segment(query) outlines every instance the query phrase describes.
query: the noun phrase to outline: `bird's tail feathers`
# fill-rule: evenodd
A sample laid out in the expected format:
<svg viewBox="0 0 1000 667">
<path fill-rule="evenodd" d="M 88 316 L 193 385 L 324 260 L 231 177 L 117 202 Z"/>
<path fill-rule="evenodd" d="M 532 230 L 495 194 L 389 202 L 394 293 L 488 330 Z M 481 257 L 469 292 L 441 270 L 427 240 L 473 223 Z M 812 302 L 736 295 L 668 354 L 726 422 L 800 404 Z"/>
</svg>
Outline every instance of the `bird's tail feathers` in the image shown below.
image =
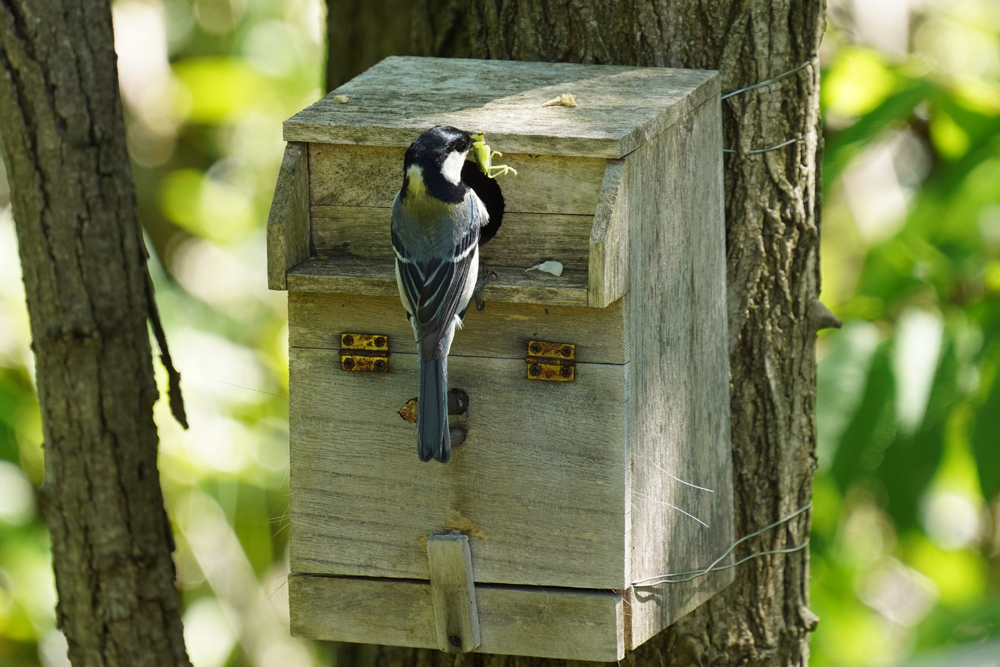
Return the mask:
<svg viewBox="0 0 1000 667">
<path fill-rule="evenodd" d="M 421 461 L 437 460 L 443 463 L 448 462 L 451 453 L 447 404 L 447 355 L 434 358 L 419 354 L 419 399 L 417 409 L 418 454 Z"/>
</svg>

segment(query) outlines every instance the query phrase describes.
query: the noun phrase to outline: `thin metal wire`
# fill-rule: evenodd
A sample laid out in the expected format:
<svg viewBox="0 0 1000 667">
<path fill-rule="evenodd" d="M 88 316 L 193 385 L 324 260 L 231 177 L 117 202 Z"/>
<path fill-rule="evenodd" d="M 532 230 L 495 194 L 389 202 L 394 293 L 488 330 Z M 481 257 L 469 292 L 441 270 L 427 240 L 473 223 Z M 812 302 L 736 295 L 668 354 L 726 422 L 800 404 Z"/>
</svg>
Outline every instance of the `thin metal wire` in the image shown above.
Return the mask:
<svg viewBox="0 0 1000 667">
<path fill-rule="evenodd" d="M 652 458 L 647 456 L 643 460 L 665 474 L 672 479 L 682 484 L 696 489 L 714 493 L 712 489 L 695 484 L 682 479 L 676 476 L 666 469 L 656 463 Z"/>
<path fill-rule="evenodd" d="M 661 471 L 672 479 L 680 483 L 692 488 L 713 493 L 715 491 L 709 488 L 700 486 L 684 480 L 674 475 L 665 469 L 653 463 L 654 466 L 661 470 Z"/>
<path fill-rule="evenodd" d="M 683 578 L 673 578 L 661 580 L 652 583 L 640 584 L 632 584 L 636 587 L 650 587 L 665 583 L 684 583 L 705 576 L 711 572 L 720 571 L 733 568 L 746 562 L 765 555 L 784 554 L 796 552 L 806 548 L 811 541 L 807 538 L 804 542 L 798 545 L 784 549 L 770 550 L 754 553 L 732 564 L 716 567 L 709 570 L 692 572 L 691 575 Z M 665 575 L 672 577 L 682 576 L 687 573 L 677 573 L 673 575 Z"/>
<path fill-rule="evenodd" d="M 689 581 L 705 576 L 711 572 L 732 568 L 755 558 L 766 555 L 791 553 L 806 548 L 810 542 L 808 538 L 802 543 L 789 548 L 757 552 L 729 565 L 718 566 L 738 545 L 748 540 L 789 521 L 812 508 L 811 502 L 779 520 L 741 538 L 735 542 L 720 556 L 705 569 L 700 570 L 663 574 L 631 582 L 633 587 L 650 587 L 665 583 L 681 583 Z"/>
<path fill-rule="evenodd" d="M 721 99 L 723 100 L 748 91 L 767 86 L 790 76 L 802 70 L 816 62 L 818 56 L 814 56 L 796 67 L 773 78 L 721 95 Z"/>
<path fill-rule="evenodd" d="M 750 150 L 745 153 L 747 154 L 758 154 L 773 151 L 803 140 L 807 137 L 809 133 L 804 133 L 776 145 L 770 147 Z M 738 150 L 725 148 L 722 149 L 724 153 L 739 154 Z"/>
<path fill-rule="evenodd" d="M 633 495 L 648 499 L 654 502 L 671 508 L 692 519 L 707 528 L 709 528 L 708 524 L 694 515 L 668 502 L 654 498 L 650 496 L 634 491 L 633 490 Z M 634 502 L 632 507 L 635 507 Z"/>
</svg>

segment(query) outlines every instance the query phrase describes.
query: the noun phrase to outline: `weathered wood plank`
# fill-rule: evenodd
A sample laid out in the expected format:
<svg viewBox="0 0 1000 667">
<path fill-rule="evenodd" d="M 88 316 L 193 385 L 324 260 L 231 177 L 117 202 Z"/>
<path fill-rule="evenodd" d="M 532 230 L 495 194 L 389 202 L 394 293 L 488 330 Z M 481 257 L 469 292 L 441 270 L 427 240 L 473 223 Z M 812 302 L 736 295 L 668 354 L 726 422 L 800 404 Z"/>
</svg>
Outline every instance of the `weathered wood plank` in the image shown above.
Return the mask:
<svg viewBox="0 0 1000 667">
<path fill-rule="evenodd" d="M 567 270 L 585 271 L 588 267 L 589 242 L 594 216 L 577 215 L 527 214 L 509 213 L 504 216 L 499 235 L 481 247 L 481 262 L 482 266 L 513 268 L 523 270 L 548 260 L 559 260 Z M 365 259 L 392 259 L 393 253 L 390 237 L 390 208 L 316 206 L 312 208 L 312 239 L 317 254 L 343 255 Z"/>
<path fill-rule="evenodd" d="M 631 573 L 633 581 L 666 573 L 704 569 L 733 543 L 733 526 L 725 272 L 725 260 L 720 105 L 711 101 L 627 158 L 625 180 L 630 209 L 630 289 L 625 305 L 632 345 L 634 372 L 630 375 L 631 486 Z M 636 590 L 631 609 L 631 647 L 635 647 L 728 584 L 734 575 L 728 570 L 687 583 L 669 584 Z M 696 489 L 677 480 L 696 484 L 712 491 Z"/>
<path fill-rule="evenodd" d="M 329 255 L 306 260 L 288 272 L 287 285 L 289 290 L 381 296 L 399 295 L 392 261 L 387 258 L 369 260 Z M 558 277 L 546 273 L 505 267 L 495 267 L 497 275 L 484 289 L 484 299 L 490 301 L 569 306 L 587 306 L 587 275 L 585 271 L 566 270 Z"/>
<path fill-rule="evenodd" d="M 310 254 L 308 169 L 308 148 L 305 144 L 290 142 L 286 146 L 275 189 L 267 224 L 267 265 L 269 290 L 285 290 L 287 285 L 286 278 L 288 270 L 307 259 Z"/>
<path fill-rule="evenodd" d="M 421 132 L 438 123 L 484 131 L 491 142 L 510 153 L 587 156 L 621 158 L 662 132 L 719 91 L 718 74 L 709 71 L 552 63 L 389 57 L 285 122 L 284 134 L 287 141 L 406 146 Z M 580 106 L 576 108 L 557 106 L 545 107 L 541 104 L 565 92 L 574 93 Z M 333 95 L 347 95 L 350 101 L 344 105 L 333 100 Z"/>
<path fill-rule="evenodd" d="M 456 534 L 432 535 L 427 538 L 427 553 L 437 641 L 437 648 L 448 653 L 465 653 L 476 649 L 481 643 L 480 631 L 469 539 L 468 535 Z"/>
<path fill-rule="evenodd" d="M 576 344 L 577 363 L 599 363 L 622 364 L 629 360 L 625 342 L 623 308 L 621 300 L 604 309 L 514 304 L 490 300 L 482 312 L 470 307 L 463 328 L 456 333 L 450 355 L 522 359 L 527 355 L 527 344 L 531 339 Z M 340 348 L 340 332 L 378 333 L 389 336 L 389 353 L 411 353 L 415 351 L 413 333 L 397 295 L 390 297 L 316 293 L 292 291 L 288 294 L 289 345 L 293 347 L 323 348 L 336 350 Z"/>
<path fill-rule="evenodd" d="M 476 588 L 482 643 L 476 652 L 583 660 L 615 661 L 624 658 L 624 615 L 621 595 L 611 592 L 480 584 Z M 426 582 L 360 578 L 294 575 L 289 576 L 289 601 L 292 635 L 304 638 L 437 649 L 431 588 Z"/>
<path fill-rule="evenodd" d="M 469 395 L 469 412 L 452 420 L 469 432 L 447 465 L 420 463 L 416 456 L 416 429 L 396 412 L 417 392 L 416 354 L 391 354 L 389 374 L 371 374 L 340 371 L 337 351 L 290 348 L 291 568 L 295 572 L 428 579 L 425 536 L 458 530 L 471 537 L 476 582 L 623 589 L 626 578 L 625 532 L 626 474 L 625 422 L 627 365 L 578 364 L 575 383 L 528 381 L 524 359 L 449 358 L 449 386 L 463 389 Z"/>
<path fill-rule="evenodd" d="M 619 299 L 628 291 L 628 199 L 624 194 L 624 160 L 608 160 L 589 241 L 588 272 L 588 305 L 593 308 L 602 308 Z"/>
<path fill-rule="evenodd" d="M 505 152 L 500 162 L 515 168 L 518 174 L 503 177 L 497 180 L 504 194 L 506 212 L 511 213 L 544 213 L 593 215 L 602 181 L 605 160 L 597 158 L 563 157 L 511 153 L 488 136 L 493 149 Z M 375 207 L 390 208 L 401 185 L 404 147 L 365 146 L 317 143 L 310 146 L 310 186 L 312 205 L 319 206 Z"/>
</svg>

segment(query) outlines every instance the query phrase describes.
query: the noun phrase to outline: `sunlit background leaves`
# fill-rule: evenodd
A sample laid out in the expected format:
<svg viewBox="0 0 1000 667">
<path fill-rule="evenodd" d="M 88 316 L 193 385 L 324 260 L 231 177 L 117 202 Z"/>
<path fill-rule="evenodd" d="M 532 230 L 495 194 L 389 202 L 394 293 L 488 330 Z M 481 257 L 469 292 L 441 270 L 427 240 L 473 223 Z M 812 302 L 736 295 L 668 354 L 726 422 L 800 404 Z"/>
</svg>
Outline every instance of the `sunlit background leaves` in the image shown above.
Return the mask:
<svg viewBox="0 0 1000 667">
<path fill-rule="evenodd" d="M 844 328 L 821 338 L 818 396 L 819 465 L 814 515 L 812 605 L 822 620 L 813 641 L 813 665 L 887 665 L 933 647 L 979 642 L 1000 636 L 1000 572 L 997 495 L 1000 490 L 1000 86 L 1000 3 L 988 0 L 845 2 L 830 3 L 830 25 L 821 55 L 824 68 L 822 95 L 827 135 L 824 169 L 823 253 L 824 299 L 845 321 Z M 958 658 L 941 658 L 940 664 L 956 664 Z"/>
<path fill-rule="evenodd" d="M 828 33 L 822 49 L 824 119 L 823 301 L 846 322 L 842 330 L 821 334 L 818 396 L 819 468 L 815 487 L 811 603 L 821 620 L 812 642 L 812 665 L 960 664 L 957 651 L 1000 653 L 1000 155 L 1000 4 L 992 0 L 830 0 Z M 266 290 L 263 229 L 282 149 L 281 121 L 319 96 L 324 54 L 322 0 L 119 0 L 113 4 L 120 74 L 142 217 L 153 256 L 158 298 L 189 406 L 191 430 L 184 433 L 158 404 L 161 476 L 175 532 L 188 647 L 196 667 L 330 665 L 329 649 L 320 644 L 290 639 L 287 632 L 287 375 L 284 295 Z M 43 482 L 41 436 L 25 307 L 5 178 L 0 175 L 0 664 L 13 667 L 66 665 L 65 642 L 54 626 L 54 595 L 47 533 L 37 509 L 35 489 Z"/>
</svg>

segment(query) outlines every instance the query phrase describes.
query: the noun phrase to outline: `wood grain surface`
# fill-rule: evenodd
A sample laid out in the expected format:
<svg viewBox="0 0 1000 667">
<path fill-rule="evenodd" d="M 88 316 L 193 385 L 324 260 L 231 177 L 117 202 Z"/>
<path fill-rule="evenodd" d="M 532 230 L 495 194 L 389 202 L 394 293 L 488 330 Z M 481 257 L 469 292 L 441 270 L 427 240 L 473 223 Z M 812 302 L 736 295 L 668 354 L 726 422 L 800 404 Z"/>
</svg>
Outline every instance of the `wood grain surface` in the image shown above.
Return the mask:
<svg viewBox="0 0 1000 667">
<path fill-rule="evenodd" d="M 563 264 L 566 271 L 588 271 L 591 229 L 594 221 L 594 215 L 569 215 L 526 213 L 506 213 L 497 236 L 479 249 L 482 267 L 526 270 L 544 261 L 555 260 Z M 312 207 L 312 237 L 316 253 L 346 258 L 374 259 L 378 258 L 391 260 L 393 253 L 390 237 L 390 208 L 324 206 Z"/>
<path fill-rule="evenodd" d="M 593 215 L 602 181 L 606 159 L 514 153 L 488 134 L 487 138 L 492 149 L 504 152 L 495 162 L 513 167 L 517 172 L 496 179 L 504 195 L 506 210 L 513 213 L 548 213 Z M 310 198 L 313 206 L 390 207 L 402 183 L 405 147 L 315 143 L 310 145 Z"/>
<path fill-rule="evenodd" d="M 476 649 L 481 643 L 474 579 L 468 536 L 460 534 L 430 535 L 426 543 L 438 650 L 450 653 L 465 653 Z"/>
<path fill-rule="evenodd" d="M 628 198 L 625 194 L 625 160 L 608 160 L 588 244 L 588 305 L 593 308 L 603 308 L 618 300 L 628 291 L 629 281 L 628 261 L 629 237 Z"/>
<path fill-rule="evenodd" d="M 488 301 L 482 312 L 470 307 L 463 328 L 456 332 L 451 349 L 451 356 L 476 356 L 523 360 L 528 354 L 527 345 L 530 340 L 576 344 L 576 360 L 581 363 L 623 364 L 629 360 L 629 351 L 625 343 L 623 305 L 621 300 L 606 308 L 596 309 L 581 307 L 547 306 Z M 413 353 L 416 348 L 412 329 L 406 318 L 398 296 L 369 296 L 291 291 L 288 296 L 289 346 L 339 350 L 341 332 L 376 333 L 388 336 L 389 353 Z"/>
<path fill-rule="evenodd" d="M 507 152 L 518 153 L 619 158 L 625 156 L 718 93 L 718 75 L 712 71 L 555 63 L 389 57 L 285 122 L 284 137 L 288 141 L 407 147 L 421 132 L 439 123 L 470 130 L 484 131 L 489 141 Z M 579 107 L 541 106 L 562 93 L 574 93 Z M 341 105 L 332 96 L 346 95 L 350 102 Z"/>
<path fill-rule="evenodd" d="M 632 567 L 633 581 L 666 573 L 703 569 L 733 544 L 733 520 L 725 273 L 725 260 L 720 107 L 713 100 L 626 159 L 627 194 L 630 210 L 630 289 L 626 313 L 633 360 L 630 388 Z M 631 608 L 631 646 L 637 646 L 732 581 L 732 569 L 687 583 L 663 585 L 635 590 Z M 694 484 L 712 491 L 698 490 L 682 482 Z"/>
<path fill-rule="evenodd" d="M 468 436 L 446 465 L 419 462 L 416 450 L 416 428 L 396 413 L 417 392 L 416 354 L 391 354 L 389 374 L 340 371 L 337 351 L 290 348 L 291 538 L 292 572 L 429 579 L 425 541 L 427 536 L 457 530 L 470 536 L 476 582 L 612 589 L 624 589 L 628 577 L 626 505 L 627 450 L 624 443 L 627 365 L 578 364 L 575 383 L 528 381 L 524 359 L 449 358 L 449 386 L 465 390 L 469 397 L 469 411 L 451 422 L 468 430 Z"/>
<path fill-rule="evenodd" d="M 296 291 L 384 296 L 398 295 L 392 260 L 388 258 L 362 259 L 329 255 L 321 255 L 303 262 L 288 272 L 287 284 L 289 291 Z M 588 306 L 587 271 L 566 270 L 559 277 L 543 272 L 498 266 L 493 269 L 498 274 L 484 288 L 484 298 L 489 301 L 568 306 Z"/>
<path fill-rule="evenodd" d="M 621 595 L 610 591 L 579 591 L 556 588 L 487 585 L 476 585 L 482 642 L 477 652 L 586 660 L 616 661 L 624 657 L 624 613 Z M 292 635 L 331 641 L 364 642 L 378 641 L 395 646 L 438 648 L 430 583 L 387 579 L 293 575 L 289 577 L 291 628 Z"/>
<path fill-rule="evenodd" d="M 268 287 L 273 290 L 284 290 L 287 286 L 286 278 L 288 270 L 310 257 L 310 235 L 307 144 L 290 142 L 286 146 L 275 189 L 267 223 L 267 257 Z"/>
</svg>

